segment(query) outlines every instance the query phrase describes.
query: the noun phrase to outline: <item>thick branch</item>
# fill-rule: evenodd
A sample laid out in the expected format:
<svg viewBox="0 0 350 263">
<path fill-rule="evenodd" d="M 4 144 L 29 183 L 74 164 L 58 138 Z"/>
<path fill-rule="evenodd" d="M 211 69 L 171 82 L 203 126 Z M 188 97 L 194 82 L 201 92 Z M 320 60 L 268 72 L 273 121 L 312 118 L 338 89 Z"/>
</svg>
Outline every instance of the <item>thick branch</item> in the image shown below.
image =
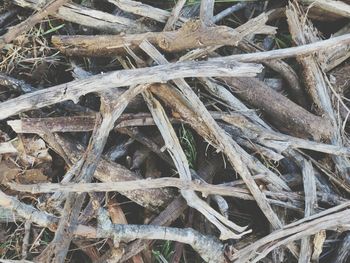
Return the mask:
<svg viewBox="0 0 350 263">
<path fill-rule="evenodd" d="M 245 75 L 254 76 L 263 68 L 259 65 L 254 65 L 220 61 L 215 63 L 209 62 L 182 62 L 146 68 L 117 71 L 98 75 L 81 80 L 74 81 L 20 96 L 17 98 L 4 102 L 0 104 L 0 119 L 4 119 L 12 115 L 29 110 L 36 109 L 51 105 L 60 102 L 70 100 L 77 101 L 79 97 L 88 93 L 101 91 L 110 88 L 167 81 L 173 79 L 184 77 L 217 76 L 240 76 Z"/>
</svg>

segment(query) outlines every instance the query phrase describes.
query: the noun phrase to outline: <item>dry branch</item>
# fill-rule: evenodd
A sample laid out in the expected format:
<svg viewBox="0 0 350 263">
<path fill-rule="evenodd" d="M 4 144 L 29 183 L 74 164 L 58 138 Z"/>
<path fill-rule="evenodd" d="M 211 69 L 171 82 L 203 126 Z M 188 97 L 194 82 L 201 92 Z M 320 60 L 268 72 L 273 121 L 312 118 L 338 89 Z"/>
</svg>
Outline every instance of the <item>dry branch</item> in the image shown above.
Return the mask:
<svg viewBox="0 0 350 263">
<path fill-rule="evenodd" d="M 53 14 L 55 16 L 61 19 L 103 31 L 114 33 L 126 32 L 129 33 L 139 33 L 146 32 L 152 29 L 141 23 L 137 21 L 123 17 L 96 10 L 81 6 L 77 4 L 73 3 L 67 3 L 58 9 L 57 13 Z M 42 1 L 40 0 L 14 0 L 13 2 L 17 5 L 26 8 L 30 8 L 36 10 L 40 10 Z"/>
<path fill-rule="evenodd" d="M 305 83 L 314 103 L 316 104 L 319 114 L 325 115 L 331 122 L 332 128 L 333 128 L 329 137 L 332 144 L 341 146 L 344 145 L 340 130 L 341 125 L 332 104 L 332 88 L 329 79 L 322 70 L 320 64 L 320 56 L 322 62 L 322 56 L 319 54 L 315 56 L 298 56 L 297 58 L 304 70 L 304 75 Z M 290 31 L 294 42 L 299 45 L 303 45 L 314 42 L 319 40 L 316 30 L 311 23 L 305 18 L 305 14 L 301 10 L 297 3 L 290 5 L 286 12 Z M 349 174 L 350 160 L 344 157 L 333 157 L 336 167 L 339 172 L 341 177 L 347 182 L 350 182 Z"/>
<path fill-rule="evenodd" d="M 331 48 L 335 49 L 344 45 L 350 44 L 350 34 L 344 34 L 344 35 L 316 42 L 295 47 L 286 48 L 273 50 L 269 51 L 259 52 L 244 54 L 232 55 L 225 57 L 225 58 L 237 61 L 244 62 L 264 62 L 267 60 L 288 58 L 292 57 L 305 55 L 309 55 L 313 53 L 318 52 Z M 214 61 L 221 58 L 213 58 L 209 61 Z"/>
<path fill-rule="evenodd" d="M 313 171 L 312 165 L 309 161 L 305 161 L 304 166 L 302 169 L 304 186 L 305 200 L 305 217 L 310 216 L 315 213 L 315 209 L 317 206 L 317 197 L 315 177 Z M 306 263 L 310 262 L 311 257 L 312 253 L 312 248 L 311 241 L 309 236 L 302 238 L 301 242 L 299 259 L 298 263 Z"/>
<path fill-rule="evenodd" d="M 186 0 L 178 0 L 173 8 L 171 13 L 164 27 L 164 31 L 169 31 L 175 28 L 176 23 L 177 21 L 180 17 L 180 13 L 182 9 L 186 2 Z"/>
<path fill-rule="evenodd" d="M 162 106 L 153 96 L 149 91 L 144 91 L 143 96 L 146 101 L 157 126 L 163 137 L 167 149 L 172 158 L 182 180 L 191 181 L 191 174 L 186 156 L 181 147 L 180 143 L 172 126 L 168 119 Z M 247 227 L 241 227 L 233 223 L 220 214 L 197 196 L 192 190 L 181 190 L 181 193 L 188 205 L 194 208 L 204 215 L 204 216 L 220 230 L 220 239 L 239 238 L 245 234 L 249 233 L 250 231 L 243 232 Z M 239 234 L 232 233 L 231 229 L 239 233 Z"/>
<path fill-rule="evenodd" d="M 215 45 L 227 45 L 234 46 L 245 37 L 256 32 L 265 32 L 266 30 L 270 33 L 274 33 L 274 28 L 264 25 L 267 20 L 267 15 L 262 15 L 249 21 L 236 29 L 224 26 L 215 26 L 209 27 L 205 26 L 198 21 L 190 21 L 184 24 L 178 31 L 150 32 L 142 34 L 126 35 L 109 35 L 87 36 L 78 35 L 72 36 L 52 36 L 52 43 L 63 53 L 67 55 L 82 56 L 107 56 L 125 53 L 125 45 L 131 49 L 137 49 L 142 41 L 147 40 L 160 48 L 166 52 L 174 52 L 199 47 L 205 47 Z"/>
<path fill-rule="evenodd" d="M 332 129 L 331 124 L 328 120 L 312 114 L 290 100 L 281 94 L 273 90 L 259 80 L 252 78 L 222 78 L 223 82 L 230 86 L 237 96 L 248 102 L 252 107 L 260 109 L 268 115 L 271 122 L 283 131 L 286 131 L 300 137 L 304 136 L 313 138 L 316 140 L 320 140 L 323 138 L 329 138 Z"/>
<path fill-rule="evenodd" d="M 333 210 L 340 209 L 349 205 L 349 201 L 348 203 L 325 211 L 314 216 L 306 218 L 285 226 L 285 227 L 272 233 L 267 236 L 262 238 L 248 246 L 235 252 L 229 259 L 237 263 L 250 262 L 257 262 L 264 257 L 274 249 L 280 246 L 290 243 L 291 241 L 299 239 L 306 236 L 312 235 L 322 230 L 335 230 L 343 227 L 348 228 L 350 221 L 350 210 L 348 209 L 338 212 Z"/>
<path fill-rule="evenodd" d="M 203 24 L 207 26 L 211 26 L 213 23 L 214 7 L 215 1 L 213 0 L 201 0 L 200 9 L 200 19 Z"/>
<path fill-rule="evenodd" d="M 342 1 L 334 0 L 302 0 L 301 2 L 310 6 L 308 7 L 316 7 L 324 11 L 327 11 L 327 15 L 328 14 L 332 13 L 339 16 L 350 18 L 350 6 Z"/>
<path fill-rule="evenodd" d="M 4 119 L 10 116 L 27 110 L 36 109 L 51 105 L 60 102 L 70 100 L 77 101 L 80 96 L 93 92 L 97 92 L 111 88 L 158 82 L 164 82 L 173 79 L 184 77 L 226 76 L 238 76 L 247 75 L 252 76 L 261 71 L 262 66 L 251 64 L 244 64 L 233 62 L 227 62 L 221 61 L 216 63 L 208 62 L 185 62 L 173 63 L 166 65 L 162 65 L 153 67 L 118 71 L 98 75 L 81 80 L 74 81 L 24 95 L 18 97 L 0 104 L 0 119 Z"/>
<path fill-rule="evenodd" d="M 0 37 L 0 49 L 2 49 L 5 45 L 9 43 L 15 39 L 20 35 L 24 33 L 47 16 L 52 14 L 58 10 L 61 6 L 70 1 L 71 0 L 51 0 L 48 4 L 42 7 L 38 12 L 19 24 L 9 28 L 7 32 L 8 33 L 6 33 Z"/>
<path fill-rule="evenodd" d="M 103 238 L 109 237 L 114 239 L 115 242 L 125 241 L 127 242 L 138 238 L 145 239 L 150 239 L 171 240 L 188 244 L 192 246 L 206 262 L 213 263 L 224 263 L 225 261 L 223 250 L 224 248 L 222 244 L 212 237 L 205 236 L 192 229 L 182 229 L 149 225 L 117 225 L 111 223 L 106 212 L 101 209 L 99 213 L 98 222 L 97 236 Z"/>
<path fill-rule="evenodd" d="M 246 160 L 249 155 L 221 129 L 215 121 L 210 115 L 207 110 L 197 96 L 183 79 L 178 79 L 175 83 L 181 91 L 185 99 L 190 105 L 195 116 L 198 116 L 201 122 L 205 124 L 207 128 L 207 132 L 210 132 L 210 136 L 205 139 L 212 143 L 227 156 L 234 169 L 238 172 L 251 192 L 257 203 L 274 228 L 278 229 L 282 226 L 281 222 L 273 211 L 266 199 L 266 197 L 260 190 L 253 178 L 250 170 L 245 164 Z M 164 57 L 151 45 L 143 41 L 143 50 L 145 51 L 154 59 L 159 63 L 168 63 Z"/>
<path fill-rule="evenodd" d="M 115 5 L 125 12 L 127 12 L 142 16 L 143 17 L 147 17 L 159 22 L 164 23 L 166 23 L 169 18 L 171 15 L 171 13 L 165 10 L 153 7 L 149 5 L 140 2 L 128 0 L 107 0 L 111 3 Z M 185 18 L 180 18 L 182 22 L 186 22 L 188 20 Z"/>
</svg>

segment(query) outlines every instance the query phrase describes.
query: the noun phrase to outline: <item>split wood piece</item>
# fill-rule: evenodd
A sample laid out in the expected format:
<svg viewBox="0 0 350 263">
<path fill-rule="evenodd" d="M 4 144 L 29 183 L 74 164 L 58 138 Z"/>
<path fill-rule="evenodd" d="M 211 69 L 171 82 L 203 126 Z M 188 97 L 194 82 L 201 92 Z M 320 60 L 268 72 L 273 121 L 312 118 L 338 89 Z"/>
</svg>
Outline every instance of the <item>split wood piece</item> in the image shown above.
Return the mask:
<svg viewBox="0 0 350 263">
<path fill-rule="evenodd" d="M 125 45 L 131 49 L 138 49 L 139 44 L 146 39 L 166 52 L 175 52 L 198 47 L 203 47 L 215 45 L 226 45 L 235 46 L 245 37 L 253 33 L 275 33 L 275 28 L 265 25 L 267 19 L 267 15 L 261 15 L 234 29 L 226 26 L 214 26 L 208 27 L 204 25 L 199 21 L 190 21 L 185 23 L 179 30 L 162 32 L 150 32 L 142 34 L 126 35 L 109 35 L 87 36 L 80 35 L 70 36 L 52 36 L 52 43 L 63 53 L 69 56 L 108 56 L 119 54 L 125 54 Z"/>
<path fill-rule="evenodd" d="M 149 91 L 144 91 L 143 96 L 149 108 L 157 126 L 163 137 L 167 149 L 173 160 L 181 179 L 184 180 L 191 181 L 191 174 L 186 156 L 181 147 L 180 143 L 174 130 L 170 123 L 162 106 L 153 96 Z M 249 233 L 250 231 L 243 232 L 247 227 L 241 227 L 235 224 L 224 217 L 202 200 L 191 190 L 180 190 L 181 194 L 184 198 L 189 206 L 197 210 L 201 213 L 213 224 L 220 230 L 220 239 L 225 240 L 232 238 L 238 239 L 245 234 Z M 238 232 L 238 234 L 232 232 L 232 230 Z"/>
<path fill-rule="evenodd" d="M 254 198 L 246 188 L 233 187 L 225 184 L 219 185 L 215 185 L 193 181 L 188 182 L 180 179 L 167 177 L 166 178 L 148 179 L 120 182 L 98 183 L 69 183 L 63 184 L 47 183 L 23 185 L 24 184 L 10 183 L 6 184 L 10 189 L 21 192 L 28 192 L 33 194 L 57 192 L 68 193 L 74 192 L 78 193 L 83 192 L 91 193 L 96 192 L 117 192 L 141 190 L 175 187 L 181 190 L 188 190 L 201 192 L 203 196 L 213 195 L 228 196 L 243 200 L 254 201 Z M 272 205 L 294 210 L 302 213 L 302 202 L 304 199 L 299 193 L 291 192 L 279 192 L 263 191 L 265 195 L 269 197 L 267 200 Z M 321 201 L 331 205 L 344 203 L 347 200 L 335 197 L 334 200 L 329 200 L 333 196 L 328 197 L 319 193 L 316 198 Z M 289 200 L 293 200 L 293 204 L 288 204 Z"/>
<path fill-rule="evenodd" d="M 329 138 L 332 144 L 342 146 L 344 144 L 340 129 L 341 129 L 341 124 L 332 104 L 332 89 L 331 84 L 328 78 L 322 70 L 319 61 L 320 54 L 313 56 L 299 56 L 297 59 L 303 67 L 305 83 L 314 103 L 315 103 L 320 114 L 325 115 L 331 122 L 332 129 Z M 289 8 L 287 8 L 286 13 L 290 32 L 294 41 L 298 45 L 303 45 L 314 42 L 319 40 L 316 29 L 313 26 L 311 22 L 306 19 L 306 16 L 300 8 L 297 3 L 293 4 L 290 3 Z M 349 174 L 350 160 L 344 157 L 333 156 L 333 160 L 339 173 L 340 177 L 349 183 L 350 179 Z M 336 98 L 342 103 L 341 98 Z"/>
<path fill-rule="evenodd" d="M 315 209 L 317 206 L 317 196 L 315 176 L 313 170 L 312 164 L 308 161 L 305 160 L 304 165 L 302 168 L 303 177 L 303 181 L 305 197 L 305 217 L 310 216 L 315 213 Z M 298 263 L 309 263 L 311 259 L 312 251 L 312 246 L 311 241 L 309 236 L 307 236 L 303 238 L 302 237 L 301 242 L 299 259 Z"/>
<path fill-rule="evenodd" d="M 126 12 L 132 13 L 143 17 L 147 17 L 159 22 L 164 23 L 166 23 L 169 18 L 170 18 L 171 14 L 170 12 L 165 10 L 148 5 L 137 1 L 127 0 L 109 0 L 107 1 L 115 5 L 122 10 Z M 188 21 L 188 19 L 182 17 L 181 16 L 179 21 L 184 22 Z"/>
<path fill-rule="evenodd" d="M 133 98 L 147 88 L 147 85 L 132 86 L 117 98 L 114 97 L 111 91 L 106 91 L 101 94 L 101 101 L 100 112 L 102 116 L 102 120 L 100 123 L 98 118 L 90 142 L 84 155 L 79 173 L 76 177 L 76 181 L 89 183 L 91 181 L 96 170 L 108 137 L 110 132 L 113 128 L 115 122 L 123 112 L 130 101 Z M 38 258 L 46 262 L 64 262 L 73 236 L 73 232 L 76 227 L 81 208 L 82 209 L 86 193 L 70 193 L 67 197 L 62 216 L 53 240 Z"/>
<path fill-rule="evenodd" d="M 254 76 L 261 71 L 262 66 L 254 64 L 245 64 L 233 62 L 226 62 L 222 61 L 213 63 L 201 61 L 202 62 L 181 62 L 151 67 L 136 69 L 115 71 L 109 73 L 96 75 L 82 80 L 78 80 L 55 86 L 20 96 L 14 99 L 9 100 L 0 104 L 0 119 L 4 119 L 10 116 L 29 110 L 36 109 L 51 105 L 60 102 L 70 100 L 77 102 L 80 96 L 93 92 L 97 92 L 111 88 L 141 84 L 145 84 L 159 82 L 165 82 L 171 79 L 191 77 L 224 76 L 241 76 L 243 75 Z"/>
<path fill-rule="evenodd" d="M 327 12 L 327 14 L 331 13 L 336 15 L 338 16 L 350 18 L 350 5 L 347 4 L 342 1 L 334 0 L 302 0 L 301 3 L 309 5 L 309 8 L 318 8 L 322 10 Z"/>
<path fill-rule="evenodd" d="M 70 1 L 71 0 L 51 0 L 36 13 L 28 18 L 24 21 L 12 27 L 8 28 L 8 30 L 4 35 L 0 36 L 0 49 L 1 49 L 7 44 L 11 42 L 17 38 L 20 35 L 24 33 L 30 29 L 38 23 L 44 18 L 54 13 L 63 5 Z"/>
<path fill-rule="evenodd" d="M 193 92 L 189 85 L 182 79 L 175 79 L 174 82 L 186 95 L 178 94 L 177 99 L 178 103 L 174 103 L 175 96 L 163 97 L 162 100 L 167 101 L 171 97 L 169 104 L 180 113 L 181 113 L 183 107 L 178 105 L 184 105 L 184 108 L 187 109 L 187 118 L 191 119 L 194 121 L 189 121 L 200 135 L 204 137 L 208 142 L 218 146 L 221 145 L 219 134 L 215 134 L 212 130 L 218 129 L 222 132 L 221 136 L 227 135 L 218 125 L 209 113 L 203 104 Z M 245 160 L 249 165 L 250 169 L 254 170 L 257 169 L 257 172 L 266 174 L 271 183 L 280 189 L 289 189 L 289 187 L 278 177 L 259 162 L 255 160 L 241 148 L 237 144 L 238 150 Z M 169 63 L 150 43 L 145 41 L 139 46 L 158 63 L 161 64 Z M 159 88 L 167 89 L 171 93 L 170 89 L 164 85 L 164 87 L 160 86 Z M 203 112 L 206 113 L 206 118 L 203 118 Z M 153 91 L 155 94 L 159 96 L 159 93 Z M 207 120 L 206 124 L 203 120 Z M 233 143 L 233 139 L 229 138 Z"/>
<path fill-rule="evenodd" d="M 193 113 L 200 119 L 200 123 L 205 123 L 209 135 L 205 139 L 214 144 L 217 149 L 222 151 L 227 157 L 234 168 L 240 175 L 251 192 L 255 200 L 262 211 L 275 229 L 282 227 L 282 224 L 274 212 L 266 199 L 266 196 L 262 193 L 252 177 L 251 172 L 243 160 L 247 158 L 248 154 L 222 130 L 210 115 L 205 107 L 193 91 L 183 79 L 177 79 L 176 84 L 181 91 L 185 99 L 192 108 Z M 143 50 L 153 58 L 157 63 L 168 63 L 166 59 L 150 44 L 146 42 L 143 42 Z"/>
<path fill-rule="evenodd" d="M 201 0 L 200 9 L 200 19 L 203 24 L 207 26 L 211 26 L 213 24 L 214 8 L 215 0 Z"/>
<path fill-rule="evenodd" d="M 223 82 L 229 86 L 239 97 L 246 101 L 252 106 L 261 110 L 265 113 L 274 125 L 283 131 L 290 133 L 298 137 L 308 137 L 317 140 L 325 139 L 329 138 L 332 131 L 332 127 L 330 122 L 327 119 L 319 117 L 310 113 L 281 94 L 271 89 L 262 82 L 253 78 L 221 78 Z"/>
<path fill-rule="evenodd" d="M 327 49 L 331 48 L 336 49 L 345 45 L 350 45 L 350 34 L 344 34 L 344 35 L 308 44 L 305 44 L 300 46 L 274 50 L 268 51 L 249 53 L 245 54 L 241 54 L 226 56 L 225 58 L 237 61 L 244 62 L 265 62 L 266 60 L 281 59 L 299 56 L 308 55 L 316 52 L 320 52 Z M 214 61 L 222 58 L 211 58 L 210 61 Z"/>
<path fill-rule="evenodd" d="M 97 10 L 92 9 L 73 3 L 67 3 L 58 9 L 58 11 L 52 15 L 60 19 L 103 31 L 103 32 L 118 33 L 124 32 L 127 33 L 139 33 L 151 31 L 156 30 L 147 26 L 137 21 L 120 16 L 115 15 Z M 42 2 L 41 0 L 14 0 L 13 3 L 24 8 L 28 8 L 36 10 L 40 10 Z"/>
<path fill-rule="evenodd" d="M 281 229 L 277 230 L 240 250 L 235 250 L 234 254 L 228 258 L 236 263 L 241 263 L 250 262 L 255 263 L 267 256 L 273 249 L 287 244 L 292 241 L 300 239 L 306 236 L 312 235 L 322 230 L 348 229 L 350 221 L 350 210 L 348 209 L 323 216 L 320 216 L 335 209 L 328 209 L 323 212 L 316 214 L 316 218 L 308 217 L 306 223 L 304 220 L 300 220 L 288 225 Z M 340 207 L 339 205 L 336 209 Z"/>
<path fill-rule="evenodd" d="M 182 9 L 186 3 L 186 0 L 178 0 L 173 8 L 171 13 L 164 27 L 163 31 L 170 31 L 174 29 L 177 22 L 180 18 L 180 13 Z"/>
<path fill-rule="evenodd" d="M 217 240 L 212 237 L 205 236 L 190 228 L 183 229 L 150 225 L 122 225 L 124 224 L 117 225 L 111 223 L 107 212 L 100 208 L 98 219 L 97 236 L 101 238 L 113 238 L 114 242 L 118 243 L 121 241 L 128 242 L 138 238 L 145 239 L 171 240 L 191 245 L 196 252 L 207 262 L 212 263 L 225 263 L 224 250 L 224 246 Z"/>
</svg>

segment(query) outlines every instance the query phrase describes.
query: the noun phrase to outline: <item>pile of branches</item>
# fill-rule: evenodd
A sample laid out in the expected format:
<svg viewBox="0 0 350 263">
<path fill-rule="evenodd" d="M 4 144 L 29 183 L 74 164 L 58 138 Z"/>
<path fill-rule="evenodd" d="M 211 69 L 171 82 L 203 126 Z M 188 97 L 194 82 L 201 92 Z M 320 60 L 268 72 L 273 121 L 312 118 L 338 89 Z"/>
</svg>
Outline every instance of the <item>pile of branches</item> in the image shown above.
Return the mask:
<svg viewBox="0 0 350 263">
<path fill-rule="evenodd" d="M 348 262 L 350 247 L 350 170 L 349 109 L 350 67 L 347 61 L 350 55 L 350 2 L 337 0 L 245 1 L 193 1 L 179 0 L 175 2 L 118 0 L 97 1 L 38 0 L 4 1 L 1 12 L 0 61 L 0 213 L 0 262 L 213 262 Z"/>
</svg>

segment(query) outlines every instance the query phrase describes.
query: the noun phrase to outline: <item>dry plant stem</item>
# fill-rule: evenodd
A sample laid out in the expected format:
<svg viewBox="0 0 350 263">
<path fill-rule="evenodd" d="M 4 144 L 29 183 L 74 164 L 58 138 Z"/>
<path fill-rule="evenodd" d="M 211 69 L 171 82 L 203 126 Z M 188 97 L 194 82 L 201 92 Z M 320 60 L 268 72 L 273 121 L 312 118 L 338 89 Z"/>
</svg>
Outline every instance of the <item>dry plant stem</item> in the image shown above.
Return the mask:
<svg viewBox="0 0 350 263">
<path fill-rule="evenodd" d="M 4 119 L 8 117 L 24 111 L 41 108 L 47 106 L 60 102 L 69 100 L 78 101 L 79 97 L 88 93 L 97 92 L 111 88 L 158 82 L 164 82 L 173 79 L 184 77 L 228 76 L 240 76 L 245 75 L 254 76 L 261 71 L 261 65 L 251 64 L 244 64 L 233 62 L 225 62 L 221 61 L 216 63 L 208 62 L 182 62 L 163 65 L 153 67 L 118 71 L 98 75 L 81 80 L 74 81 L 20 96 L 14 99 L 4 102 L 0 104 L 0 119 Z"/>
<path fill-rule="evenodd" d="M 281 228 L 281 223 L 269 204 L 252 177 L 251 173 L 241 157 L 241 153 L 244 152 L 218 125 L 210 115 L 205 107 L 193 91 L 183 79 L 179 79 L 175 82 L 192 107 L 193 111 L 199 117 L 200 115 L 200 120 L 205 123 L 208 128 L 208 132 L 211 134 L 212 138 L 207 138 L 208 141 L 213 143 L 217 148 L 225 153 L 232 165 L 237 171 L 245 182 L 248 188 L 251 192 L 257 203 L 274 228 Z M 145 42 L 143 42 L 143 50 L 147 52 L 154 59 L 159 63 L 168 63 L 164 57 L 153 47 Z"/>
<path fill-rule="evenodd" d="M 200 19 L 203 24 L 207 26 L 211 26 L 213 23 L 214 8 L 215 0 L 201 0 L 200 9 Z"/>
<path fill-rule="evenodd" d="M 349 203 L 330 209 L 315 215 L 316 218 L 309 217 L 285 226 L 285 227 L 270 234 L 249 245 L 246 247 L 235 252 L 230 259 L 235 262 L 257 262 L 268 255 L 268 253 L 279 246 L 287 244 L 292 241 L 303 237 L 312 235 L 322 230 L 327 229 L 335 230 L 343 227 L 347 228 L 350 221 L 350 210 L 348 209 L 339 212 L 335 211 L 342 207 L 349 205 Z M 321 216 L 322 214 L 326 214 L 325 216 Z M 329 212 L 333 210 L 335 212 Z"/>
<path fill-rule="evenodd" d="M 315 209 L 317 206 L 317 200 L 316 183 L 312 165 L 309 161 L 305 161 L 302 169 L 304 186 L 305 200 L 305 217 L 310 216 L 315 213 Z M 311 241 L 309 236 L 302 238 L 301 243 L 299 259 L 298 263 L 306 263 L 310 262 L 311 257 L 312 253 L 312 246 Z"/>
<path fill-rule="evenodd" d="M 114 123 L 122 113 L 130 101 L 132 99 L 148 87 L 147 85 L 140 85 L 131 87 L 116 99 L 111 92 L 104 92 L 101 96 L 101 107 L 102 121 L 94 131 L 91 137 L 92 138 L 87 149 L 85 159 L 79 174 L 77 180 L 81 182 L 90 182 L 98 165 L 99 159 L 100 159 L 110 131 L 114 128 Z M 66 202 L 64 212 L 58 226 L 58 228 L 52 243 L 53 245 L 48 247 L 47 254 L 42 256 L 50 261 L 53 259 L 57 262 L 64 262 L 71 240 L 73 236 L 73 232 L 77 224 L 78 217 L 85 198 L 85 194 L 74 194 L 76 193 L 68 195 Z"/>
<path fill-rule="evenodd" d="M 323 10 L 340 16 L 349 18 L 350 16 L 350 6 L 342 1 L 334 0 L 302 0 L 301 2 L 308 5 L 313 7 L 317 7 Z"/>
<path fill-rule="evenodd" d="M 151 32 L 141 34 L 125 35 L 109 35 L 87 36 L 80 35 L 70 36 L 52 36 L 52 43 L 62 52 L 67 55 L 82 56 L 108 56 L 118 54 L 125 54 L 125 45 L 131 49 L 138 49 L 138 45 L 146 39 L 166 52 L 175 52 L 193 48 L 217 45 L 227 45 L 234 46 L 238 44 L 243 38 L 256 32 L 269 33 L 274 33 L 276 29 L 265 25 L 268 17 L 263 14 L 234 29 L 224 26 L 214 26 L 208 27 L 204 25 L 199 21 L 190 21 L 186 23 L 179 29 L 175 31 Z"/>
<path fill-rule="evenodd" d="M 222 120 L 240 129 L 248 138 L 268 147 L 273 148 L 279 152 L 283 152 L 286 148 L 297 149 L 306 149 L 336 155 L 350 156 L 350 148 L 316 142 L 295 137 L 272 131 L 266 127 L 262 128 L 249 122 L 245 117 L 251 117 L 250 113 L 240 116 L 241 113 L 235 114 L 223 114 L 215 112 L 210 112 L 213 118 L 218 120 Z M 28 118 L 17 120 L 12 120 L 7 122 L 16 133 L 35 133 L 39 135 L 45 134 L 47 130 L 54 132 L 77 132 L 92 131 L 96 118 L 94 115 L 87 115 L 85 116 L 59 117 L 45 118 Z M 114 128 L 121 131 L 127 127 L 156 125 L 150 114 L 140 114 L 122 114 Z M 180 119 L 171 118 L 171 123 L 180 123 Z M 154 149 L 154 147 L 147 144 L 148 147 L 160 154 L 161 152 Z M 181 120 L 190 123 L 186 118 Z M 162 89 L 159 94 L 163 94 Z M 175 94 L 168 94 L 170 96 Z M 164 97 L 166 95 L 164 91 Z"/>
<path fill-rule="evenodd" d="M 30 184 L 27 185 L 14 183 L 8 183 L 7 185 L 13 190 L 28 192 L 35 194 L 41 193 L 62 192 L 66 193 L 71 192 L 81 193 L 84 192 L 88 193 L 91 192 L 111 192 L 128 191 L 157 188 L 174 187 L 183 190 L 200 191 L 203 196 L 218 194 L 218 195 L 235 197 L 247 200 L 254 200 L 247 190 L 235 187 L 220 185 L 214 185 L 205 183 L 201 183 L 194 181 L 190 181 L 182 179 L 167 177 L 163 178 L 137 180 L 121 182 L 95 183 L 52 183 Z"/>
<path fill-rule="evenodd" d="M 244 54 L 232 55 L 225 57 L 225 58 L 237 61 L 244 62 L 264 62 L 267 60 L 280 59 L 312 54 L 313 53 L 322 51 L 329 48 L 333 48 L 334 49 L 350 44 L 350 34 L 346 34 L 341 36 L 335 37 L 325 40 L 314 42 L 315 43 L 305 44 L 300 46 L 273 50 L 269 51 L 259 52 Z M 213 58 L 209 61 L 214 61 L 220 58 Z"/>
<path fill-rule="evenodd" d="M 317 56 L 305 56 L 297 58 L 302 65 L 304 70 L 305 83 L 312 98 L 317 107 L 320 114 L 325 114 L 331 122 L 333 128 L 329 138 L 332 144 L 341 146 L 344 145 L 340 130 L 341 125 L 336 114 L 332 104 L 331 91 L 330 83 L 326 76 L 322 70 L 319 61 L 320 54 Z M 290 4 L 289 8 L 286 11 L 290 32 L 296 44 L 301 45 L 314 42 L 319 40 L 311 23 L 307 20 L 305 20 L 305 15 L 297 4 Z M 340 175 L 346 182 L 350 183 L 349 171 L 350 163 L 349 159 L 342 157 L 336 157 L 333 158 Z"/>
<path fill-rule="evenodd" d="M 171 13 L 164 27 L 164 31 L 169 31 L 174 29 L 177 21 L 179 19 L 180 15 L 180 13 L 182 9 L 186 2 L 186 0 L 177 0 L 176 4 L 173 8 Z"/>
<path fill-rule="evenodd" d="M 278 127 L 291 133 L 294 135 L 302 137 L 307 136 L 319 141 L 323 138 L 329 138 L 332 129 L 331 124 L 328 120 L 317 116 L 310 113 L 281 94 L 273 90 L 257 79 L 251 78 L 221 78 L 223 82 L 230 86 L 240 98 L 246 101 L 252 106 L 260 109 L 271 117 L 272 122 Z"/>
<path fill-rule="evenodd" d="M 150 224 L 153 225 L 159 225 L 168 226 L 174 221 L 183 213 L 187 206 L 185 201 L 180 195 L 171 202 Z M 199 165 L 198 175 L 202 178 L 207 181 L 214 177 L 214 176 L 220 169 L 219 162 L 211 161 L 206 165 Z M 140 252 L 144 249 L 146 249 L 149 244 L 149 242 L 142 240 L 137 240 L 132 243 L 125 248 L 125 253 L 122 259 L 122 263 L 134 255 Z"/>
<path fill-rule="evenodd" d="M 33 207 L 33 206 L 25 204 L 21 202 L 15 197 L 14 197 L 7 195 L 1 191 L 0 192 L 0 206 L 3 208 L 11 209 L 18 216 L 25 219 L 37 224 L 42 227 L 46 227 L 53 231 L 56 229 L 56 223 L 58 222 L 58 218 L 54 216 L 47 213 L 42 212 Z"/>
<path fill-rule="evenodd" d="M 215 24 L 220 21 L 227 16 L 231 15 L 231 14 L 240 10 L 246 7 L 247 3 L 241 2 L 236 4 L 222 11 L 213 17 L 213 23 L 215 23 Z"/>
<path fill-rule="evenodd" d="M 217 240 L 209 236 L 205 236 L 194 230 L 189 228 L 183 229 L 150 225 L 126 225 L 118 224 L 120 225 L 112 224 L 110 221 L 107 213 L 101 209 L 99 213 L 97 236 L 104 238 L 108 237 L 113 238 L 116 242 L 123 241 L 127 242 L 138 238 L 145 239 L 150 239 L 171 240 L 191 245 L 196 252 L 207 262 L 212 263 L 223 263 L 225 262 L 223 245 Z"/>
<path fill-rule="evenodd" d="M 104 12 L 92 9 L 78 5 L 74 3 L 67 3 L 59 8 L 57 12 L 53 15 L 60 19 L 104 31 L 107 31 L 113 33 L 127 32 L 128 33 L 140 33 L 150 31 L 150 28 L 134 20 Z M 38 0 L 14 0 L 13 2 L 17 5 L 26 8 L 30 8 L 36 10 L 40 10 L 42 1 Z"/>
<path fill-rule="evenodd" d="M 165 206 L 173 197 L 172 193 L 166 189 L 148 189 L 150 190 L 128 191 L 120 191 L 120 193 L 126 196 L 131 200 L 144 207 L 150 210 L 155 211 L 159 209 L 159 207 Z M 103 182 L 110 182 L 123 181 L 138 180 L 142 178 L 125 167 L 114 162 L 111 162 L 102 157 L 98 164 L 97 169 L 94 175 L 95 178 Z M 63 137 L 56 134 L 56 139 L 59 143 L 65 150 L 70 160 L 74 163 L 78 161 L 83 153 L 83 148 L 81 145 L 77 145 L 71 141 Z M 56 151 L 56 147 L 52 149 Z M 50 144 L 51 148 L 53 146 Z"/>
<path fill-rule="evenodd" d="M 5 45 L 9 43 L 18 37 L 18 36 L 27 31 L 44 18 L 53 13 L 57 11 L 59 7 L 60 7 L 64 4 L 70 1 L 71 0 L 52 0 L 46 5 L 42 7 L 40 11 L 26 19 L 26 20 L 17 25 L 10 27 L 6 33 L 0 37 L 0 49 L 2 49 Z"/>
<path fill-rule="evenodd" d="M 154 20 L 162 23 L 166 23 L 168 19 L 171 15 L 171 13 L 165 10 L 153 7 L 149 5 L 141 3 L 142 2 L 127 0 L 107 0 L 111 3 L 115 5 L 123 11 L 131 13 L 145 17 L 148 17 Z M 180 18 L 182 22 L 184 22 L 188 20 L 185 18 Z"/>
<path fill-rule="evenodd" d="M 143 96 L 151 112 L 157 126 L 161 133 L 168 151 L 172 158 L 179 173 L 180 179 L 190 181 L 191 179 L 191 174 L 186 156 L 182 149 L 179 141 L 173 128 L 166 115 L 164 110 L 161 105 L 153 96 L 149 91 L 144 91 Z M 221 231 L 220 239 L 225 240 L 231 238 L 239 238 L 248 232 L 243 232 L 247 227 L 241 227 L 228 220 L 217 212 L 206 203 L 199 198 L 192 190 L 181 190 L 181 194 L 185 199 L 188 205 L 194 208 L 200 212 Z M 231 229 L 241 234 L 234 234 L 230 229 Z"/>
</svg>

